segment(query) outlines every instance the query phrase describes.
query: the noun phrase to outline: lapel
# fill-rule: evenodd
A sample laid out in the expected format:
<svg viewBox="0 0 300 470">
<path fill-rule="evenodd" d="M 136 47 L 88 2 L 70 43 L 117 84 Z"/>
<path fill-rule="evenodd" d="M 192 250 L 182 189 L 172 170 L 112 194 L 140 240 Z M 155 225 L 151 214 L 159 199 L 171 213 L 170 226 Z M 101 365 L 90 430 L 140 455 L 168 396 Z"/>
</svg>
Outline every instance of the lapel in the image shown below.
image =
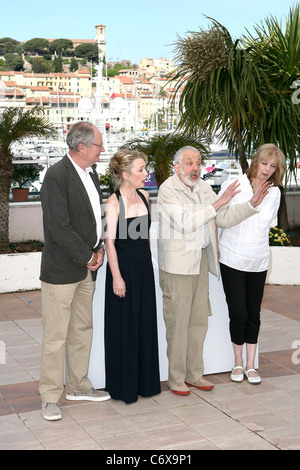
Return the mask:
<svg viewBox="0 0 300 470">
<path fill-rule="evenodd" d="M 95 165 L 92 166 L 92 171 L 90 173 L 92 179 L 99 194 L 100 204 L 102 203 L 102 195 L 100 187 L 98 174 L 96 172 Z"/>
<path fill-rule="evenodd" d="M 199 192 L 201 201 L 204 206 L 210 205 L 212 203 L 210 198 L 211 190 L 209 183 L 206 182 L 201 179 L 199 181 Z"/>
<path fill-rule="evenodd" d="M 85 204 L 92 218 L 95 220 L 94 214 L 90 200 L 83 184 L 74 166 L 67 155 L 66 154 L 63 158 L 63 163 L 65 166 L 69 177 L 72 181 L 80 193 L 81 194 L 83 203 Z"/>
<path fill-rule="evenodd" d="M 104 210 L 102 206 L 102 194 L 99 181 L 99 178 L 95 168 L 96 168 L 96 165 L 93 165 L 92 168 L 92 172 L 90 172 L 91 177 L 93 182 L 94 183 L 99 195 L 99 198 L 101 210 L 101 219 L 103 220 L 105 216 L 104 214 Z"/>
</svg>

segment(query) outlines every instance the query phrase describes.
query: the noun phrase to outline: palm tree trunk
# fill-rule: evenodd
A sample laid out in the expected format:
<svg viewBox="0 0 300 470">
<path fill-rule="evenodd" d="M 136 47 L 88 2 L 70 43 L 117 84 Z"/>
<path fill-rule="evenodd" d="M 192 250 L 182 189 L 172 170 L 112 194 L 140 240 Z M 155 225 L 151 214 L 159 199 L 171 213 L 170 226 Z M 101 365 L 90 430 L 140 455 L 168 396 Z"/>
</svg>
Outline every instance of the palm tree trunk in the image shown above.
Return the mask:
<svg viewBox="0 0 300 470">
<path fill-rule="evenodd" d="M 246 172 L 249 166 L 246 157 L 245 148 L 244 146 L 240 132 L 239 131 L 237 138 L 238 149 L 239 155 L 239 159 L 241 166 L 243 175 Z"/>
<path fill-rule="evenodd" d="M 7 249 L 9 242 L 9 206 L 8 202 L 9 198 L 10 184 L 0 184 L 0 253 L 5 251 Z M 3 181 L 2 177 L 1 179 L 2 183 Z"/>
<path fill-rule="evenodd" d="M 287 211 L 286 200 L 284 188 L 280 185 L 279 187 L 281 194 L 281 199 L 279 208 L 278 213 L 278 227 L 285 231 L 289 228 L 289 224 L 288 220 Z"/>
</svg>

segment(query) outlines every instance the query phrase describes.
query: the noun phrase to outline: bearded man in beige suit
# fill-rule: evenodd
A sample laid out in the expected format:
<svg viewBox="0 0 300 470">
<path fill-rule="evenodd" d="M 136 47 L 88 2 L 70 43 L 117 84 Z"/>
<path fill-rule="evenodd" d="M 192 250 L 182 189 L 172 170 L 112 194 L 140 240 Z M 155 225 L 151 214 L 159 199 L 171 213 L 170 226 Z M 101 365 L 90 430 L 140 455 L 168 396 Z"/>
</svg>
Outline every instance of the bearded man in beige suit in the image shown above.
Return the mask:
<svg viewBox="0 0 300 470">
<path fill-rule="evenodd" d="M 230 207 L 226 205 L 239 190 L 237 180 L 233 182 L 219 199 L 208 183 L 200 179 L 201 156 L 197 149 L 190 147 L 184 147 L 176 153 L 174 160 L 175 173 L 160 186 L 157 200 L 159 217 L 158 260 L 159 264 L 160 284 L 163 294 L 163 308 L 167 341 L 167 352 L 169 364 L 168 385 L 172 392 L 179 395 L 188 395 L 190 391 L 188 385 L 204 390 L 211 390 L 214 386 L 203 378 L 203 345 L 207 330 L 210 309 L 208 293 L 208 271 L 219 277 L 219 268 L 217 246 L 217 226 L 228 227 L 236 224 L 256 213 L 257 207 L 268 192 L 268 184 L 260 185 L 250 201 Z"/>
</svg>

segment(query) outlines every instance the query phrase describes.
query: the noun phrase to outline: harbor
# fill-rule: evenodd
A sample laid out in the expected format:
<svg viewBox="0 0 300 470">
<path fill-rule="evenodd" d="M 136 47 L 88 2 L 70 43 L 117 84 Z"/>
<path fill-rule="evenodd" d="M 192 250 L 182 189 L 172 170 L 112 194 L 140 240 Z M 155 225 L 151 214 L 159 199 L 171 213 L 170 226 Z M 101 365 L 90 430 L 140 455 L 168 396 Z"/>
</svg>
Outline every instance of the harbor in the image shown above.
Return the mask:
<svg viewBox="0 0 300 470">
<path fill-rule="evenodd" d="M 45 173 L 50 166 L 57 162 L 69 151 L 66 142 L 60 141 L 48 141 L 36 139 L 32 139 L 13 148 L 14 155 L 13 164 L 38 164 L 44 167 L 40 174 L 38 181 L 32 182 L 29 188 L 29 198 L 36 197 L 40 190 Z M 201 177 L 215 188 L 219 189 L 222 183 L 228 179 L 233 179 L 242 175 L 242 170 L 240 164 L 232 154 L 231 156 L 226 148 L 214 144 L 211 145 L 209 157 L 202 162 Z M 109 138 L 105 135 L 104 146 L 105 150 L 101 155 L 96 170 L 99 176 L 105 174 L 108 169 L 110 160 L 114 153 L 122 147 L 126 146 L 126 136 L 114 136 Z M 285 183 L 287 191 L 295 191 L 299 190 L 300 182 L 300 162 L 298 164 L 294 175 L 290 174 Z M 157 191 L 157 186 L 152 174 L 149 173 L 145 184 L 145 188 L 151 191 Z M 130 135 L 130 141 L 134 138 L 140 138 L 142 133 Z M 152 139 L 150 134 L 149 139 Z M 249 165 L 251 160 L 248 160 Z"/>
</svg>

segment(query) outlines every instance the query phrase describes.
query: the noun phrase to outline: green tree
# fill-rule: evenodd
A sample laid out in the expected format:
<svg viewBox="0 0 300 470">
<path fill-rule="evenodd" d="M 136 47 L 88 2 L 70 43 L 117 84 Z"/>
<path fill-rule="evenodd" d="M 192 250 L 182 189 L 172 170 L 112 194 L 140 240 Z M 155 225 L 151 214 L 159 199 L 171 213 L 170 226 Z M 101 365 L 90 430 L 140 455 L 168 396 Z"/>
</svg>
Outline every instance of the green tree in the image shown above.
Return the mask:
<svg viewBox="0 0 300 470">
<path fill-rule="evenodd" d="M 8 246 L 9 240 L 8 236 L 9 232 L 9 194 L 12 183 L 13 173 L 13 161 L 12 144 L 26 137 L 50 135 L 55 135 L 55 127 L 45 119 L 43 113 L 38 107 L 25 111 L 19 108 L 13 107 L 5 109 L 0 118 L 0 252 L 3 252 Z"/>
<path fill-rule="evenodd" d="M 24 61 L 20 55 L 12 53 L 9 53 L 4 56 L 7 65 L 10 70 L 20 71 L 23 70 Z"/>
<path fill-rule="evenodd" d="M 178 80 L 177 91 L 184 86 L 180 102 L 181 115 L 180 125 L 184 130 L 204 128 L 212 135 L 219 133 L 222 141 L 228 144 L 229 149 L 239 155 L 243 172 L 248 168 L 246 154 L 250 155 L 263 143 L 271 142 L 280 147 L 289 159 L 290 171 L 295 170 L 296 156 L 299 150 L 300 107 L 293 104 L 292 97 L 292 86 L 300 74 L 300 29 L 299 6 L 292 9 L 286 19 L 285 29 L 276 18 L 267 19 L 261 25 L 256 27 L 256 35 L 233 41 L 227 29 L 214 20 L 211 30 L 190 35 L 187 39 L 179 39 L 176 47 L 177 59 L 181 60 L 176 76 Z M 285 199 L 282 191 L 282 202 L 279 214 L 279 226 L 285 230 L 288 225 L 286 213 Z"/>
<path fill-rule="evenodd" d="M 130 69 L 133 67 L 125 66 L 120 63 L 115 63 L 114 66 L 107 69 L 107 76 L 109 77 L 113 77 L 119 74 L 120 70 L 126 69 Z M 103 69 L 103 75 L 106 75 L 106 70 Z"/>
<path fill-rule="evenodd" d="M 125 148 L 136 149 L 146 155 L 148 159 L 148 168 L 154 172 L 156 182 L 158 187 L 169 177 L 173 169 L 173 161 L 176 151 L 185 146 L 192 146 L 198 149 L 203 159 L 205 159 L 208 153 L 208 141 L 206 137 L 200 133 L 197 135 L 192 135 L 185 133 L 167 133 L 163 134 L 157 134 L 150 138 L 140 138 L 127 141 L 123 147 Z"/>
<path fill-rule="evenodd" d="M 29 164 L 13 164 L 13 173 L 12 178 L 13 182 L 17 184 L 17 187 L 21 188 L 26 187 L 27 184 L 38 180 L 40 173 L 44 168 L 43 166 L 35 163 Z M 27 160 L 29 157 L 19 157 L 18 160 Z"/>
<path fill-rule="evenodd" d="M 71 60 L 70 65 L 70 72 L 72 72 L 78 70 L 78 64 L 77 60 L 73 57 Z"/>
<path fill-rule="evenodd" d="M 98 48 L 96 45 L 92 44 L 81 44 L 74 49 L 74 55 L 77 57 L 81 58 L 85 58 L 89 61 L 98 62 Z"/>
<path fill-rule="evenodd" d="M 52 71 L 52 62 L 48 62 L 50 61 L 43 59 L 42 57 L 39 57 L 31 59 L 32 71 L 35 73 L 51 73 Z"/>
<path fill-rule="evenodd" d="M 13 53 L 17 52 L 16 48 L 20 43 L 17 41 L 9 37 L 5 37 L 0 39 L 0 55 L 4 55 L 9 53 Z"/>
<path fill-rule="evenodd" d="M 53 70 L 55 73 L 59 73 L 63 72 L 63 62 L 61 57 L 55 57 L 53 60 L 52 65 L 53 63 Z"/>
<path fill-rule="evenodd" d="M 258 109 L 257 116 L 253 116 L 252 133 L 248 135 L 246 142 L 247 149 L 256 148 L 267 141 L 279 146 L 288 158 L 288 177 L 295 176 L 296 164 L 300 149 L 300 103 L 293 99 L 293 95 L 297 86 L 297 81 L 300 77 L 300 5 L 290 10 L 283 27 L 280 21 L 273 17 L 268 18 L 259 25 L 255 26 L 255 35 L 244 36 L 244 43 L 248 50 L 252 60 L 261 72 L 262 76 L 267 77 L 267 81 L 263 83 L 261 91 L 266 105 L 264 109 Z"/>
<path fill-rule="evenodd" d="M 178 38 L 175 48 L 175 59 L 179 65 L 177 71 L 170 81 L 177 80 L 176 95 L 183 88 L 179 101 L 180 115 L 178 127 L 188 132 L 192 132 L 196 129 L 205 129 L 212 137 L 219 132 L 222 139 L 229 142 L 239 156 L 243 172 L 248 167 L 244 142 L 244 131 L 250 126 L 249 119 L 258 107 L 264 110 L 264 101 L 259 91 L 261 76 L 255 64 L 251 59 L 248 51 L 240 47 L 240 40 L 234 41 L 226 28 L 212 19 L 212 27 L 207 31 L 203 30 L 199 32 L 191 33 L 185 38 Z"/>
<path fill-rule="evenodd" d="M 64 55 L 66 51 L 72 50 L 73 48 L 73 44 L 71 40 L 60 38 L 62 39 L 57 39 L 49 43 L 49 49 L 50 53 L 54 54 L 55 52 L 59 55 Z"/>
<path fill-rule="evenodd" d="M 23 48 L 24 52 L 26 52 L 34 54 L 42 55 L 48 52 L 49 50 L 49 41 L 45 39 L 41 38 L 34 38 L 29 40 L 24 43 Z"/>
</svg>

